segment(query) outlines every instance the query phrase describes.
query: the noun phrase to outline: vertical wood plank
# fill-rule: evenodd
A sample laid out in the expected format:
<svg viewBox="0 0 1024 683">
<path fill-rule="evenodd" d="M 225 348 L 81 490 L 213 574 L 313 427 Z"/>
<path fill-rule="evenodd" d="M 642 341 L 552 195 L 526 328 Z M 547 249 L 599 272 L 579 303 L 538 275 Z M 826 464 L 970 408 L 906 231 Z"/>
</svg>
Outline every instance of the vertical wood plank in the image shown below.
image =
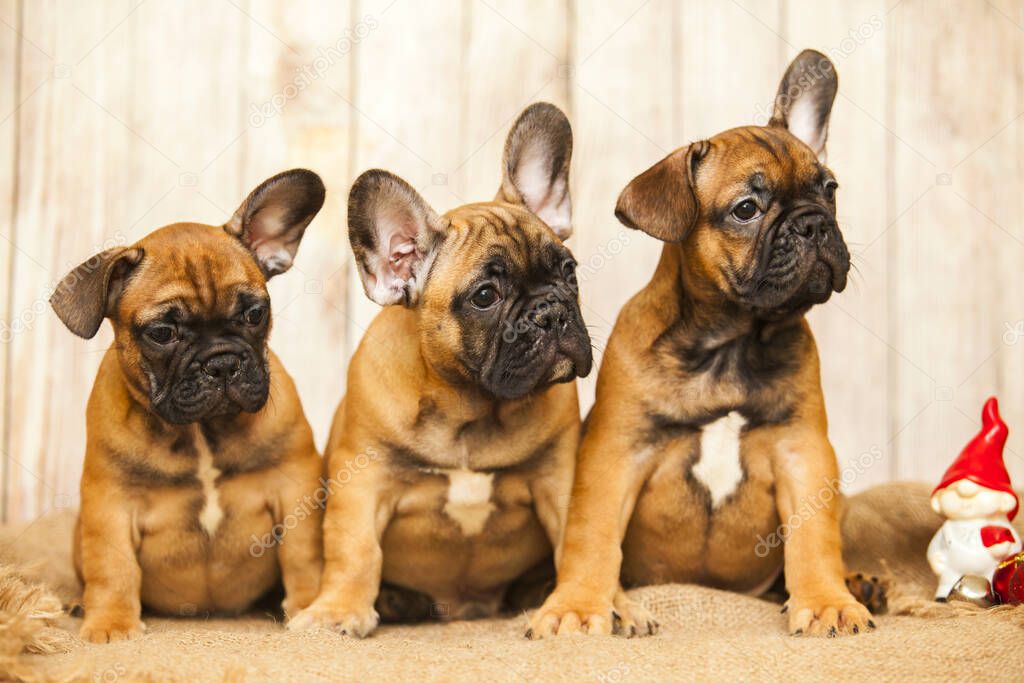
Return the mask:
<svg viewBox="0 0 1024 683">
<path fill-rule="evenodd" d="M 992 0 L 991 7 L 1004 22 L 1003 28 L 1017 50 L 1009 49 L 1003 58 L 1008 60 L 1000 77 L 1016 88 L 1016 117 L 992 136 L 991 140 L 979 150 L 977 160 L 973 156 L 961 165 L 969 168 L 990 163 L 988 156 L 994 148 L 1016 160 L 1016 165 L 1007 163 L 1007 156 L 1002 157 L 1004 164 L 997 169 L 1004 174 L 998 185 L 984 186 L 972 189 L 971 202 L 983 215 L 983 221 L 1002 230 L 1000 238 L 1007 246 L 996 253 L 998 275 L 999 315 L 1004 318 L 992 360 L 997 367 L 997 384 L 991 391 L 999 396 L 1004 417 L 1011 429 L 1005 460 L 1018 490 L 1024 483 L 1024 389 L 1024 303 L 1020 293 L 1024 290 L 1024 255 L 1017 241 L 1024 241 L 1024 194 L 1020 190 L 1024 185 L 1024 0 Z"/>
<path fill-rule="evenodd" d="M 600 358 L 621 306 L 648 281 L 655 268 L 661 249 L 661 242 L 621 225 L 613 215 L 616 198 L 629 180 L 686 141 L 678 138 L 672 94 L 680 81 L 674 63 L 674 2 L 657 0 L 642 4 L 578 0 L 575 4 L 573 117 L 575 138 L 573 191 L 575 236 L 572 244 L 577 261 L 584 315 L 595 347 L 595 370 L 581 384 L 581 407 L 585 414 L 592 402 Z"/>
<path fill-rule="evenodd" d="M 326 4 L 309 0 L 287 5 L 261 0 L 246 7 L 246 76 L 242 81 L 245 115 L 240 176 L 248 187 L 280 171 L 300 165 L 320 173 L 329 191 L 322 211 L 307 229 L 292 270 L 270 281 L 275 325 L 269 342 L 296 383 L 307 416 L 321 447 L 325 444 L 331 418 L 344 389 L 348 241 L 344 216 L 349 167 L 351 110 L 350 63 L 353 47 L 376 28 L 375 20 L 353 15 L 348 2 Z"/>
<path fill-rule="evenodd" d="M 466 65 L 460 109 L 461 129 L 457 165 L 447 173 L 447 181 L 453 195 L 442 210 L 458 203 L 491 200 L 499 185 L 501 160 L 506 135 L 516 116 L 529 104 L 539 101 L 549 101 L 568 111 L 570 99 L 568 2 L 533 3 L 528 0 L 469 2 L 464 20 L 463 61 Z"/>
<path fill-rule="evenodd" d="M 459 202 L 446 178 L 459 165 L 462 134 L 459 103 L 464 91 L 463 79 L 470 66 L 463 62 L 463 45 L 465 40 L 466 2 L 434 1 L 396 4 L 391 0 L 357 0 L 357 15 L 372 17 L 379 26 L 356 46 L 353 161 L 347 192 L 353 179 L 362 171 L 375 167 L 393 171 L 414 186 L 437 211 L 443 211 Z M 352 353 L 379 307 L 367 300 L 353 266 L 349 277 L 347 355 Z"/>
<path fill-rule="evenodd" d="M 23 53 L 22 83 L 45 83 L 22 108 L 16 229 L 15 286 L 12 313 L 29 321 L 11 343 L 11 354 L 17 398 L 12 406 L 8 516 L 27 519 L 55 506 L 75 505 L 84 445 L 84 407 L 98 364 L 112 336 L 106 327 L 90 342 L 74 338 L 47 308 L 47 296 L 65 272 L 104 248 L 131 242 L 160 225 L 176 220 L 224 221 L 240 199 L 237 159 L 223 166 L 241 119 L 237 86 L 241 52 L 238 10 L 229 4 L 120 2 L 95 5 L 68 3 L 31 3 L 24 8 L 24 34 L 40 49 Z"/>
<path fill-rule="evenodd" d="M 0 281 L 4 290 L 0 295 L 0 520 L 4 519 L 5 509 L 2 500 L 7 491 L 8 449 L 8 398 L 11 392 L 8 382 L 9 345 L 12 334 L 9 310 L 11 288 L 14 284 L 11 258 L 16 187 L 18 108 L 20 94 L 18 74 L 18 56 L 22 45 L 17 30 L 20 19 L 20 9 L 18 0 L 3 0 L 0 4 Z"/>
<path fill-rule="evenodd" d="M 681 144 L 713 135 L 730 127 L 753 124 L 762 110 L 758 103 L 771 102 L 785 66 L 780 59 L 783 47 L 780 2 L 776 0 L 725 2 L 703 1 L 684 3 L 680 6 L 676 67 L 679 74 L 676 119 L 681 127 L 676 131 Z"/>
<path fill-rule="evenodd" d="M 896 477 L 935 481 L 967 440 L 978 430 L 983 399 L 1001 388 L 999 353 L 1006 322 L 1023 318 L 1019 296 L 1002 296 L 1006 283 L 1019 283 L 1024 241 L 1020 226 L 1020 177 L 1019 144 L 1020 89 L 1021 29 L 990 3 L 905 0 L 890 13 L 888 86 L 893 94 L 889 124 L 896 138 L 891 144 L 894 175 L 890 199 L 892 321 L 898 326 L 894 345 L 902 362 L 893 362 L 898 378 L 892 416 L 895 428 L 900 429 Z M 1012 426 L 1024 423 L 1018 376 L 1006 379 L 1005 417 Z M 1024 451 L 1013 427 L 1005 459 L 1012 472 L 1021 476 Z M 1019 345 L 1009 353 L 1021 354 Z"/>
<path fill-rule="evenodd" d="M 128 2 L 120 2 L 101 9 L 69 3 L 26 3 L 23 9 L 22 33 L 35 49 L 23 51 L 20 79 L 25 87 L 39 88 L 22 106 L 19 133 L 19 180 L 14 233 L 15 251 L 11 317 L 19 327 L 11 340 L 12 388 L 16 395 L 11 407 L 7 519 L 25 519 L 62 502 L 77 488 L 77 471 L 84 449 L 84 405 L 91 377 L 110 336 L 105 328 L 91 343 L 74 338 L 48 309 L 47 297 L 67 270 L 98 251 L 109 230 L 104 217 L 107 195 L 104 180 L 118 181 L 107 174 L 122 158 L 130 133 L 82 93 L 95 97 L 124 73 L 105 59 L 106 52 L 88 54 L 93 45 L 131 9 Z M 72 472 L 66 488 L 58 488 L 59 470 Z M 89 71 L 100 62 L 100 72 Z"/>
<path fill-rule="evenodd" d="M 812 48 L 827 54 L 837 68 L 840 87 L 831 118 L 827 160 L 841 183 L 838 205 L 839 223 L 851 251 L 854 267 L 847 290 L 823 306 L 815 307 L 809 317 L 817 340 L 822 366 L 822 382 L 829 418 L 829 432 L 839 460 L 845 489 L 855 491 L 888 480 L 893 466 L 887 378 L 890 353 L 888 321 L 888 255 L 885 236 L 886 206 L 880 199 L 886 195 L 888 133 L 884 125 L 887 92 L 880 84 L 886 69 L 886 5 L 884 0 L 866 0 L 855 3 L 828 3 L 816 5 L 812 13 L 803 2 L 788 2 L 784 35 L 786 43 L 785 60 L 791 60 L 801 49 Z M 766 99 L 762 123 L 770 114 L 770 100 Z"/>
</svg>

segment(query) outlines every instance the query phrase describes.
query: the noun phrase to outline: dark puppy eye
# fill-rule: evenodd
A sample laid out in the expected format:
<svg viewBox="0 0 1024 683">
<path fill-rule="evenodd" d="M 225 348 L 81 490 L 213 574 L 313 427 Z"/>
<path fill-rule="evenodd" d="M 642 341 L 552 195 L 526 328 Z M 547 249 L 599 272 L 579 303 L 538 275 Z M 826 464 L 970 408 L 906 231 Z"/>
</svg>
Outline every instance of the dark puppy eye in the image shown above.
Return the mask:
<svg viewBox="0 0 1024 683">
<path fill-rule="evenodd" d="M 732 214 L 738 221 L 745 222 L 751 220 L 759 214 L 759 209 L 756 203 L 752 199 L 748 199 L 741 202 L 732 210 Z"/>
<path fill-rule="evenodd" d="M 824 187 L 824 194 L 827 200 L 830 201 L 834 200 L 836 191 L 839 187 L 837 181 L 830 179 L 825 182 Z"/>
<path fill-rule="evenodd" d="M 165 324 L 156 324 L 147 328 L 145 332 L 146 337 L 153 342 L 160 345 L 165 345 L 170 343 L 177 338 L 176 330 L 173 326 Z"/>
<path fill-rule="evenodd" d="M 266 308 L 262 305 L 257 305 L 247 310 L 244 315 L 245 321 L 248 324 L 252 326 L 258 326 L 264 322 L 266 315 Z"/>
<path fill-rule="evenodd" d="M 496 289 L 490 285 L 484 285 L 477 290 L 469 300 L 477 309 L 486 309 L 491 307 L 499 301 L 500 297 Z"/>
</svg>

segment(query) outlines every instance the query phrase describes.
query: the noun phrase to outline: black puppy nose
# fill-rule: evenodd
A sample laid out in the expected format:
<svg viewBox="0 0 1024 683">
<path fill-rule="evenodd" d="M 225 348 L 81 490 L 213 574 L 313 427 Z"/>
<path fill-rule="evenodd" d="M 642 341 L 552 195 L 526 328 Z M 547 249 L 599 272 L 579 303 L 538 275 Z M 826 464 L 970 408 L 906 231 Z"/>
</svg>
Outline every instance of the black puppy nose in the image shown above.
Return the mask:
<svg viewBox="0 0 1024 683">
<path fill-rule="evenodd" d="M 820 214 L 811 214 L 798 218 L 792 225 L 792 232 L 799 237 L 806 239 L 816 238 L 819 242 L 823 242 L 827 241 L 830 230 L 830 222 L 826 217 Z"/>
<path fill-rule="evenodd" d="M 561 327 L 565 326 L 567 319 L 566 311 L 563 306 L 544 305 L 537 308 L 530 313 L 530 320 L 536 326 L 542 329 L 548 329 L 553 323 Z"/>
<path fill-rule="evenodd" d="M 210 358 L 204 362 L 203 367 L 204 372 L 211 377 L 218 379 L 226 379 L 232 377 L 238 373 L 240 366 L 240 360 L 235 354 L 229 353 L 220 353 Z"/>
</svg>

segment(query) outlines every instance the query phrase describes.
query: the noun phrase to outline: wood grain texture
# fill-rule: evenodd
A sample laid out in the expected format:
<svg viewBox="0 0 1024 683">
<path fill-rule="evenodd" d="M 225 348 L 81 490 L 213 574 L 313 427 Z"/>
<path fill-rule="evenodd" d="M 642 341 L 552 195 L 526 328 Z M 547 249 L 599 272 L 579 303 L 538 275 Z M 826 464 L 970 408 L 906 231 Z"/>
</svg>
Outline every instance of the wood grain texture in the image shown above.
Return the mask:
<svg viewBox="0 0 1024 683">
<path fill-rule="evenodd" d="M 406 179 L 439 213 L 460 202 L 447 179 L 461 161 L 463 78 L 469 66 L 464 62 L 469 3 L 438 0 L 413 3 L 395 3 L 390 0 L 357 0 L 357 14 L 373 17 L 380 26 L 355 47 L 355 94 L 351 176 L 344 192 L 359 173 L 370 168 L 384 168 Z M 380 307 L 366 297 L 354 267 L 349 275 L 347 349 L 350 355 Z"/>
<path fill-rule="evenodd" d="M 838 203 L 839 222 L 851 251 L 854 267 L 847 290 L 809 314 L 822 360 L 822 381 L 829 417 L 831 438 L 847 484 L 859 489 L 889 479 L 893 460 L 893 436 L 890 432 L 888 388 L 884 379 L 890 355 L 887 285 L 888 270 L 885 202 L 887 182 L 884 151 L 890 134 L 885 127 L 887 91 L 877 86 L 886 69 L 886 4 L 881 0 L 866 0 L 854 3 L 818 5 L 813 13 L 800 11 L 800 3 L 788 3 L 782 34 L 785 42 L 785 62 L 807 47 L 817 49 L 830 57 L 839 72 L 840 94 L 835 101 L 827 159 L 841 185 Z M 851 373 L 851 355 L 863 372 Z M 761 116 L 771 115 L 767 107 Z"/>
<path fill-rule="evenodd" d="M 729 128 L 754 123 L 764 103 L 772 101 L 785 66 L 781 59 L 784 46 L 781 36 L 781 6 L 777 0 L 744 1 L 740 2 L 680 3 L 676 70 L 680 75 L 677 105 L 678 136 L 688 142 L 707 137 Z"/>
<path fill-rule="evenodd" d="M 1018 378 L 999 378 L 1005 323 L 1021 319 L 1020 298 L 1002 296 L 1004 286 L 1018 279 L 1024 250 L 1018 215 L 1002 204 L 1007 198 L 1018 207 L 1021 184 L 1017 123 L 1020 112 L 1019 80 L 1009 76 L 1020 62 L 1021 30 L 993 6 L 946 2 L 903 2 L 889 14 L 888 91 L 914 93 L 892 99 L 890 106 L 891 213 L 890 304 L 896 328 L 891 342 L 898 357 L 889 369 L 895 376 L 890 416 L 899 434 L 895 477 L 934 480 L 980 426 L 980 408 L 986 395 L 1018 383 Z M 1014 431 L 1024 423 L 1024 405 L 1009 399 L 1001 407 L 1013 434 L 1004 457 L 1011 471 L 1021 476 L 1024 452 Z M 1020 354 L 1019 345 L 1008 352 Z"/>
<path fill-rule="evenodd" d="M 246 8 L 251 20 L 245 20 L 245 75 L 240 84 L 245 105 L 239 174 L 248 187 L 286 168 L 305 167 L 320 173 L 329 191 L 323 209 L 306 231 L 292 270 L 270 281 L 274 321 L 270 343 L 295 381 L 307 416 L 313 428 L 318 446 L 323 447 L 334 411 L 344 389 L 348 245 L 344 218 L 351 136 L 351 63 L 355 46 L 375 29 L 376 22 L 355 14 L 347 2 L 322 3 L 311 0 L 286 5 L 269 1 L 253 2 Z"/>
<path fill-rule="evenodd" d="M 993 391 L 1000 397 L 1002 409 L 1011 428 L 1007 459 L 1007 463 L 1018 489 L 1024 480 L 1024 381 L 1024 333 L 1024 247 L 1024 177 L 1024 0 L 996 0 L 989 4 L 1002 21 L 999 39 L 1011 41 L 1003 46 L 1001 83 L 1016 92 L 1012 118 L 991 132 L 991 139 L 960 166 L 969 168 L 988 164 L 989 154 L 997 153 L 1002 163 L 994 170 L 1003 174 L 995 185 L 976 187 L 968 198 L 979 213 L 982 223 L 1001 232 L 997 234 L 1005 248 L 999 248 L 994 255 L 997 277 L 995 287 L 1002 327 L 993 341 L 993 348 L 997 350 L 990 361 L 996 365 L 996 387 L 975 386 L 975 392 Z M 980 406 L 972 406 L 972 417 L 979 421 Z M 974 378 L 967 378 L 968 386 Z"/>
<path fill-rule="evenodd" d="M 678 13 L 672 2 L 612 3 L 586 0 L 576 3 L 573 105 L 575 149 L 573 163 L 574 220 L 576 235 L 571 243 L 577 260 L 583 312 L 595 349 L 595 370 L 581 384 L 581 406 L 584 414 L 592 404 L 600 359 L 621 306 L 651 277 L 661 251 L 661 242 L 620 224 L 613 215 L 617 195 L 633 177 L 685 142 L 674 135 L 676 118 L 673 95 L 680 81 L 674 58 L 674 18 Z M 636 60 L 629 55 L 642 55 L 646 65 L 644 77 L 638 77 Z"/>
<path fill-rule="evenodd" d="M 23 87 L 39 89 L 22 104 L 19 129 L 18 190 L 13 241 L 17 244 L 10 314 L 19 326 L 10 343 L 12 402 L 6 516 L 15 519 L 31 518 L 44 509 L 64 504 L 74 497 L 84 444 L 84 404 L 97 363 L 111 336 L 106 328 L 90 343 L 73 337 L 49 311 L 46 298 L 66 271 L 93 254 L 107 237 L 110 185 L 117 182 L 118 164 L 129 157 L 130 133 L 99 106 L 88 100 L 101 92 L 108 106 L 114 106 L 108 88 L 120 72 L 107 51 L 90 51 L 99 39 L 131 9 L 128 2 L 107 5 L 102 11 L 72 3 L 25 3 L 22 21 L 23 44 L 34 46 L 22 52 L 20 76 Z"/>
<path fill-rule="evenodd" d="M 458 204 L 492 199 L 500 183 L 500 169 L 505 138 L 513 121 L 524 108 L 537 101 L 549 101 L 567 111 L 570 105 L 569 6 L 567 1 L 538 3 L 527 0 L 488 1 L 467 3 L 462 48 L 462 60 L 467 67 L 461 81 L 460 110 L 460 132 L 454 141 L 458 146 L 458 161 L 447 175 L 448 186 L 452 194 L 439 209 L 446 210 Z"/>
<path fill-rule="evenodd" d="M 9 373 L 9 344 L 13 334 L 9 311 L 11 289 L 13 285 L 12 255 L 14 251 L 13 235 L 17 174 L 17 139 L 20 97 L 19 70 L 19 51 L 21 47 L 18 31 L 20 20 L 20 3 L 15 0 L 3 0 L 0 4 L 0 281 L 4 290 L 0 295 L 0 519 L 3 519 L 6 473 L 12 464 L 8 458 L 8 399 L 10 394 Z"/>
<path fill-rule="evenodd" d="M 19 140 L 19 187 L 15 233 L 18 246 L 12 310 L 32 321 L 11 341 L 12 381 L 19 398 L 12 404 L 8 517 L 29 518 L 48 508 L 75 504 L 84 442 L 84 406 L 99 361 L 112 336 L 105 325 L 92 341 L 77 340 L 49 311 L 46 301 L 51 290 L 68 270 L 106 247 L 129 243 L 161 225 L 176 220 L 224 221 L 239 200 L 238 162 L 223 167 L 211 162 L 236 132 L 240 117 L 238 95 L 224 96 L 224 83 L 233 84 L 239 69 L 241 24 L 232 5 L 206 7 L 204 3 L 107 3 L 95 5 L 70 2 L 54 4 L 32 3 L 24 8 L 24 36 L 40 48 L 23 52 L 22 84 L 45 83 L 23 106 Z M 196 27 L 193 17 L 202 10 L 205 22 Z M 181 43 L 165 40 L 167 33 L 182 37 Z"/>
<path fill-rule="evenodd" d="M 849 491 L 895 477 L 935 481 L 977 427 L 983 398 L 998 393 L 1011 433 L 1005 461 L 1019 482 L 1024 481 L 1024 338 L 1024 192 L 1024 0 L 681 1 L 371 0 L 321 2 L 117 0 L 102 3 L 0 1 L 0 226 L 0 331 L 0 448 L 6 450 L 3 515 L 23 520 L 49 508 L 75 504 L 84 438 L 84 405 L 109 329 L 88 342 L 73 337 L 46 307 L 49 291 L 67 270 L 106 246 L 130 241 L 178 219 L 223 222 L 254 184 L 286 167 L 305 166 L 320 172 L 328 186 L 327 204 L 309 229 L 293 270 L 270 283 L 276 319 L 272 343 L 296 381 L 321 446 L 344 381 L 346 363 L 377 308 L 364 296 L 348 255 L 345 207 L 350 183 L 361 170 L 382 166 L 408 179 L 437 210 L 492 196 L 498 181 L 501 146 L 513 117 L 531 101 L 550 100 L 568 111 L 576 134 L 572 178 L 575 234 L 570 243 L 580 263 L 584 310 L 599 356 L 621 305 L 650 278 L 661 246 L 657 241 L 622 227 L 612 216 L 615 199 L 628 180 L 677 147 L 731 126 L 764 121 L 786 62 L 806 46 L 823 50 L 837 63 L 841 84 L 832 119 L 828 161 L 841 179 L 839 214 L 857 268 L 848 290 L 810 316 L 820 347 L 830 430 L 840 461 L 854 471 Z M 580 388 L 585 410 L 592 400 L 594 373 Z"/>
</svg>

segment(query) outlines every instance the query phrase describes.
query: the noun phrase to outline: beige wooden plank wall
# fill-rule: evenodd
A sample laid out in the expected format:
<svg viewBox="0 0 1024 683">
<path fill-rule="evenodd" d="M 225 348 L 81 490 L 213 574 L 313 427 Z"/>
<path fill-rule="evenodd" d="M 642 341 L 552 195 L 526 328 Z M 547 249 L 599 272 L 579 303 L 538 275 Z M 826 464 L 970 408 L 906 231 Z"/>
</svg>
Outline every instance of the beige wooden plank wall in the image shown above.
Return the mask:
<svg viewBox="0 0 1024 683">
<path fill-rule="evenodd" d="M 617 193 L 631 177 L 679 145 L 734 125 L 765 121 L 781 70 L 800 49 L 813 46 L 833 56 L 842 83 L 833 118 L 828 160 L 841 179 L 840 217 L 858 269 L 847 292 L 810 316 L 818 337 L 831 430 L 849 491 L 894 478 L 935 479 L 975 429 L 983 397 L 998 392 L 1012 431 L 1006 461 L 1021 485 L 1024 476 L 1024 226 L 1024 0 L 834 0 L 635 0 L 613 3 L 590 0 L 351 0 L 336 2 L 157 0 L 0 0 L 0 437 L 3 517 L 12 521 L 76 503 L 84 434 L 83 406 L 110 330 L 87 342 L 72 337 L 49 312 L 44 300 L 65 271 L 106 246 L 130 242 L 161 225 L 178 220 L 223 221 L 252 186 L 280 169 L 302 165 L 320 171 L 329 186 L 327 204 L 310 229 L 293 271 L 271 283 L 276 318 L 272 344 L 294 376 L 321 445 L 344 384 L 345 366 L 376 308 L 365 299 L 350 266 L 343 220 L 347 190 L 356 174 L 369 167 L 385 167 L 407 178 L 439 210 L 491 196 L 497 186 L 502 140 L 513 117 L 532 100 L 551 100 L 568 111 L 576 136 L 573 176 L 576 233 L 571 243 L 581 264 L 585 313 L 598 349 L 603 348 L 619 308 L 649 277 L 660 251 L 657 242 L 620 226 L 610 214 Z M 580 383 L 585 406 L 592 400 L 594 377 Z"/>
</svg>

